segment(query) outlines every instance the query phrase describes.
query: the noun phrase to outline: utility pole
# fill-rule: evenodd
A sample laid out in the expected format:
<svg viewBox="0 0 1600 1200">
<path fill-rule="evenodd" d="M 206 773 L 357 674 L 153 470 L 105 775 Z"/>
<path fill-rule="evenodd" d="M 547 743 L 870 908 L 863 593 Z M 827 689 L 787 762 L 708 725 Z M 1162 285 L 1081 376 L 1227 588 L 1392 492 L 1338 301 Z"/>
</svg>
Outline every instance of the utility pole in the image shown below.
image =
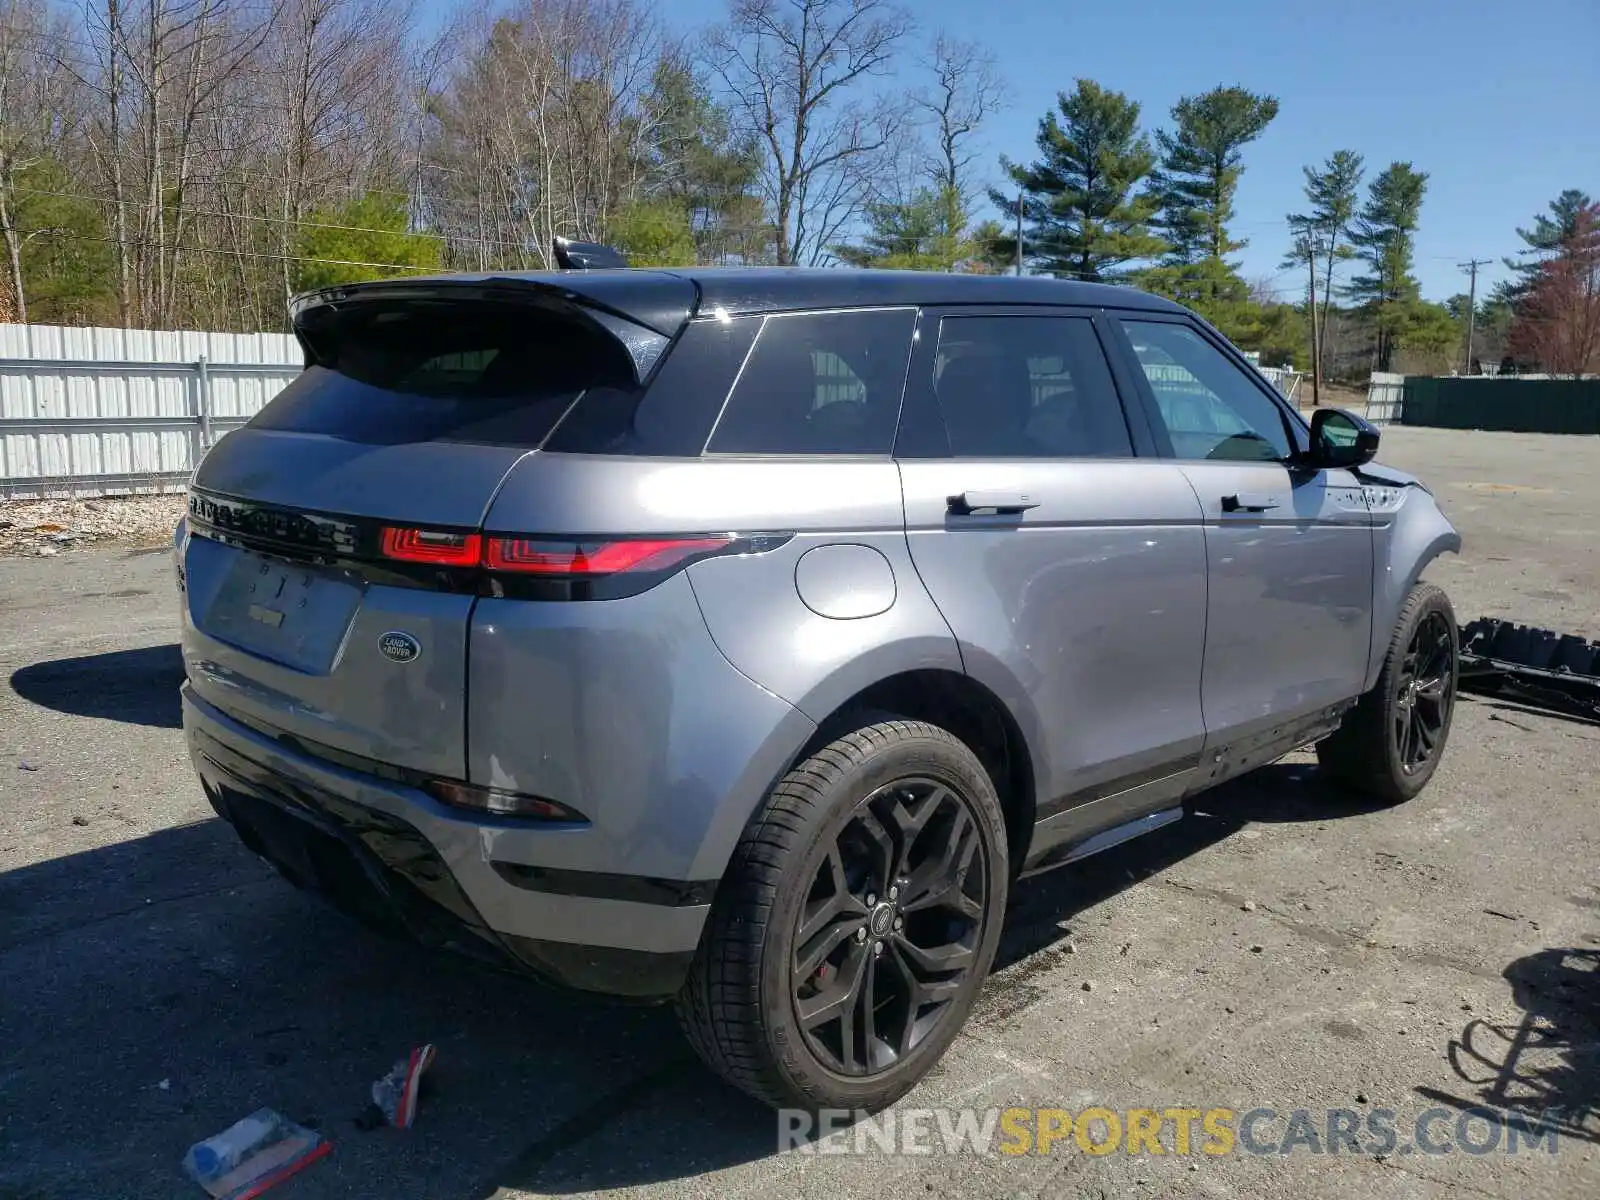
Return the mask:
<svg viewBox="0 0 1600 1200">
<path fill-rule="evenodd" d="M 1023 222 L 1024 192 L 1019 190 L 1016 213 L 1016 248 L 1015 275 L 1019 277 L 1023 274 Z"/>
<path fill-rule="evenodd" d="M 1466 359 L 1463 374 L 1472 374 L 1472 368 L 1475 328 L 1475 310 L 1476 276 L 1480 266 L 1489 265 L 1490 260 L 1473 260 L 1458 265 L 1459 268 L 1469 273 L 1469 301 L 1468 328 L 1466 342 Z"/>
<path fill-rule="evenodd" d="M 1316 285 L 1317 269 L 1314 239 L 1309 229 L 1305 234 L 1306 258 L 1309 270 L 1309 299 L 1308 310 L 1312 334 L 1313 384 L 1313 407 L 1320 407 L 1321 362 L 1322 352 L 1322 333 L 1319 328 Z"/>
</svg>

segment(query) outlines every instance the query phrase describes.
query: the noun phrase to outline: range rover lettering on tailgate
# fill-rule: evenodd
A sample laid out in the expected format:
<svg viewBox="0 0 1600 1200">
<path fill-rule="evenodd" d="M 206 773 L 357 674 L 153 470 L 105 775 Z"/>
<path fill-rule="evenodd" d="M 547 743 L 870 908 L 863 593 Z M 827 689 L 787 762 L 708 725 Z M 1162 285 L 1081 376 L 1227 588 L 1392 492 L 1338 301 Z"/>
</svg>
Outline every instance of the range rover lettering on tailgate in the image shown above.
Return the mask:
<svg viewBox="0 0 1600 1200">
<path fill-rule="evenodd" d="M 184 721 L 195 764 L 215 809 L 290 880 L 381 926 L 591 992 L 674 1002 L 695 1048 L 725 1078 L 771 1105 L 880 1108 L 925 1075 L 959 1030 L 991 965 L 1012 883 L 1178 819 L 1194 794 L 1306 744 L 1347 784 L 1398 803 L 1426 785 L 1446 745 L 1456 687 L 1456 626 L 1449 601 L 1420 574 L 1460 540 L 1420 482 L 1374 463 L 1379 433 L 1358 416 L 1324 409 L 1308 424 L 1213 328 L 1179 306 L 1128 289 L 1047 280 L 842 271 L 609 269 L 538 275 L 457 276 L 345 286 L 297 299 L 292 316 L 309 365 L 295 382 L 203 460 L 177 540 L 184 619 Z"/>
</svg>

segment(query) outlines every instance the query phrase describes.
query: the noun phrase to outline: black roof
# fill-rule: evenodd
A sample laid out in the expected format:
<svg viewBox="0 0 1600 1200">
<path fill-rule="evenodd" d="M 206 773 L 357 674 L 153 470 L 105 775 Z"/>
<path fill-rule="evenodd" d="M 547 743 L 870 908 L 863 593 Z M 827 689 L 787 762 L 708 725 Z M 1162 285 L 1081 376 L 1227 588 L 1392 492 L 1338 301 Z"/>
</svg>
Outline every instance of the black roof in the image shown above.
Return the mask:
<svg viewBox="0 0 1600 1200">
<path fill-rule="evenodd" d="M 516 283 L 558 290 L 670 335 L 690 315 L 719 309 L 729 314 L 897 305 L 1046 304 L 1183 312 L 1178 304 L 1128 287 L 1033 276 L 963 275 L 911 271 L 758 267 L 662 269 L 643 268 L 461 274 L 414 277 L 331 288 L 297 298 L 295 310 L 356 293 L 430 291 L 439 285 L 494 288 Z"/>
<path fill-rule="evenodd" d="M 688 269 L 663 272 L 694 281 L 700 288 L 702 310 L 719 307 L 730 313 L 780 311 L 802 308 L 948 304 L 1055 304 L 1183 311 L 1170 301 L 1130 288 L 1105 284 L 1068 281 L 1039 276 L 951 274 L 903 270 L 821 269 L 757 267 Z"/>
</svg>

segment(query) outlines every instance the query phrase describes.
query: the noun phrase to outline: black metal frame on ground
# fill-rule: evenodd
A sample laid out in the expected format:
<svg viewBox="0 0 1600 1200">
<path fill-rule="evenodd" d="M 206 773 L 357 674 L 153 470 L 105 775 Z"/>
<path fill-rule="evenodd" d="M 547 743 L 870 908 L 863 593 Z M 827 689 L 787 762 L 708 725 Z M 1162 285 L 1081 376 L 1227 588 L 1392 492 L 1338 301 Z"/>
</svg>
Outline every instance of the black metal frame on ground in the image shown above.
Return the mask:
<svg viewBox="0 0 1600 1200">
<path fill-rule="evenodd" d="M 1464 691 L 1490 695 L 1504 695 L 1532 705 L 1600 722 L 1600 644 L 1572 635 L 1491 618 L 1480 618 L 1460 628 L 1460 687 Z"/>
</svg>

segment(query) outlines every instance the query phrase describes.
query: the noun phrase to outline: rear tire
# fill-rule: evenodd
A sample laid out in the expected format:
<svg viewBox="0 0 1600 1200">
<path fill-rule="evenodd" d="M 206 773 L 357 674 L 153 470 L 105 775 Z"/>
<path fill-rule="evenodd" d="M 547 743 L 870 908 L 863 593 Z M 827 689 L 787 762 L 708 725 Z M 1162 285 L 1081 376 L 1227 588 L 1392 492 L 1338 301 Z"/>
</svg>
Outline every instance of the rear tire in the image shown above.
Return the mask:
<svg viewBox="0 0 1600 1200">
<path fill-rule="evenodd" d="M 723 880 L 676 1011 L 691 1044 L 710 1067 L 730 1083 L 773 1107 L 881 1110 L 902 1096 L 932 1068 L 962 1026 L 993 961 L 1006 905 L 1009 871 L 1004 819 L 992 782 L 972 751 L 949 732 L 926 723 L 886 718 L 843 735 L 794 767 L 774 788 L 745 831 Z"/>
<path fill-rule="evenodd" d="M 1452 606 L 1442 588 L 1424 582 L 1413 588 L 1401 609 L 1377 683 L 1345 718 L 1340 730 L 1316 746 L 1320 766 L 1338 781 L 1391 804 L 1410 800 L 1425 787 L 1439 764 L 1448 738 L 1457 690 L 1459 658 L 1458 629 Z"/>
</svg>

